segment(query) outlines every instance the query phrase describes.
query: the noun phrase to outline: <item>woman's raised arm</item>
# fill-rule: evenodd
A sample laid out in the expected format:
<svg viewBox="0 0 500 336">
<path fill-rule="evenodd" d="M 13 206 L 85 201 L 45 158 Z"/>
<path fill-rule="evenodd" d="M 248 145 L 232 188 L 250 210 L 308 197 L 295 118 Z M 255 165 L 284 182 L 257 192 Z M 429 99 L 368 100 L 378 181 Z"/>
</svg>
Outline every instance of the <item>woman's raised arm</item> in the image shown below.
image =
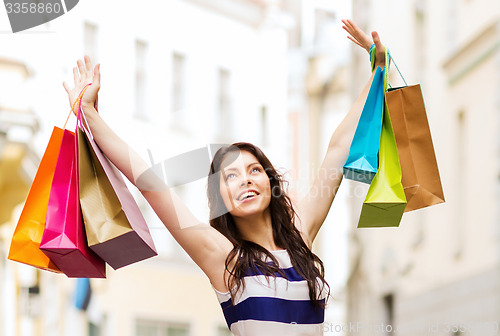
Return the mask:
<svg viewBox="0 0 500 336">
<path fill-rule="evenodd" d="M 176 240 L 195 262 L 207 275 L 216 287 L 222 288 L 226 257 L 233 247 L 229 240 L 216 230 L 207 224 L 199 222 L 176 194 L 172 192 L 162 179 L 151 173 L 151 170 L 147 163 L 104 122 L 97 112 L 94 106 L 100 86 L 100 66 L 98 65 L 93 69 L 90 59 L 87 55 L 84 62 L 77 60 L 78 67 L 73 69 L 74 79 L 74 88 L 71 89 L 67 83 L 62 83 L 68 94 L 71 106 L 82 90 L 91 83 L 81 98 L 81 106 L 94 138 L 102 151 L 109 159 L 141 192 L 152 208 Z"/>
<path fill-rule="evenodd" d="M 331 137 L 326 154 L 319 171 L 309 191 L 303 199 L 301 199 L 296 208 L 300 220 L 296 222 L 298 229 L 307 240 L 306 242 L 310 247 L 327 215 L 340 184 L 343 176 L 343 166 L 347 159 L 351 143 L 365 102 L 374 76 L 374 71 L 364 87 L 351 109 L 336 129 Z M 355 43 L 368 51 L 372 44 L 370 37 L 366 34 L 350 20 L 343 20 L 345 30 L 351 35 L 347 36 Z M 373 31 L 372 36 L 373 42 L 376 46 L 375 67 L 379 66 L 383 69 L 385 65 L 385 49 L 381 42 L 377 33 Z"/>
</svg>

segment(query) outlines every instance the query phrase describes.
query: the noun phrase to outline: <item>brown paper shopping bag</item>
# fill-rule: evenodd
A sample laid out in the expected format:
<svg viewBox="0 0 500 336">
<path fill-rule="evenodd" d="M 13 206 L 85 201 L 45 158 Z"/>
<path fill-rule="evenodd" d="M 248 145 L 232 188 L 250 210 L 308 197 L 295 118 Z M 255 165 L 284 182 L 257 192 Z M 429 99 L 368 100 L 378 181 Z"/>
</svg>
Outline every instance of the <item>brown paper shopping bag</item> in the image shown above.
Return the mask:
<svg viewBox="0 0 500 336">
<path fill-rule="evenodd" d="M 433 144 L 420 85 L 413 85 L 389 90 L 386 94 L 387 105 L 394 130 L 402 171 L 402 182 L 407 200 L 406 212 L 445 202 Z"/>
<path fill-rule="evenodd" d="M 80 107 L 78 115 L 78 153 L 80 193 L 80 199 L 85 225 L 89 247 L 111 266 L 116 269 L 157 255 L 153 241 L 147 225 L 136 202 L 127 187 L 120 173 L 108 160 L 101 151 L 93 139 L 92 135 L 88 130 L 83 128 L 81 123 L 82 113 Z"/>
</svg>

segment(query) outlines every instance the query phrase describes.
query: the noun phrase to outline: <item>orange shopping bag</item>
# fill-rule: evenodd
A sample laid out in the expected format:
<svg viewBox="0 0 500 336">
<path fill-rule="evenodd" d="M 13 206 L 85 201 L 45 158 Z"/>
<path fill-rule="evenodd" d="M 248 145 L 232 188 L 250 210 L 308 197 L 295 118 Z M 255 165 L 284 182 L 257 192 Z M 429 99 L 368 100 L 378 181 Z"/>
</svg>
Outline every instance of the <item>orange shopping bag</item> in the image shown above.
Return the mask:
<svg viewBox="0 0 500 336">
<path fill-rule="evenodd" d="M 54 127 L 53 131 L 45 152 L 42 158 L 23 209 L 12 239 L 8 259 L 34 266 L 38 268 L 60 273 L 62 273 L 39 248 L 42 236 L 45 226 L 45 222 L 51 186 L 62 140 L 63 132 L 62 128 Z"/>
</svg>

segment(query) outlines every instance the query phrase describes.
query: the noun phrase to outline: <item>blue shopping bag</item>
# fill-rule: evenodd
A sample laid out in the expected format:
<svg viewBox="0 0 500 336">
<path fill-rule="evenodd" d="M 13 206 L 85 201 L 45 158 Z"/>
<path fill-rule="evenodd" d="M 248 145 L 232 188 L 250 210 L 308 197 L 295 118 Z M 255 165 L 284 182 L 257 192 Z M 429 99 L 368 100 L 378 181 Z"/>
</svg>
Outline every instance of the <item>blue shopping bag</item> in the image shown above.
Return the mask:
<svg viewBox="0 0 500 336">
<path fill-rule="evenodd" d="M 348 158 L 343 168 L 344 176 L 349 179 L 370 184 L 378 169 L 378 160 L 382 122 L 384 94 L 384 79 L 385 71 L 377 67 L 368 95 L 359 120 L 350 148 Z"/>
</svg>

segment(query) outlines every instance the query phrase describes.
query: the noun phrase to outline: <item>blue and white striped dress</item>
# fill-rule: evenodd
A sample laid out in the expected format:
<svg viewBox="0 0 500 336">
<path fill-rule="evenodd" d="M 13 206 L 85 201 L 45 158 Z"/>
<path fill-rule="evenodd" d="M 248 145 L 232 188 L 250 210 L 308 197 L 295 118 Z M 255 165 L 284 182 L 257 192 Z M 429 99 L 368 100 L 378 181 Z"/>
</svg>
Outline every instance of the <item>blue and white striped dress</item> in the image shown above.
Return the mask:
<svg viewBox="0 0 500 336">
<path fill-rule="evenodd" d="M 233 334 L 239 336 L 264 336 L 268 335 L 299 336 L 312 336 L 322 335 L 322 324 L 324 320 L 324 309 L 314 307 L 309 297 L 309 292 L 307 282 L 293 267 L 288 252 L 285 250 L 271 251 L 287 278 L 278 275 L 274 278 L 265 276 L 251 271 L 244 277 L 245 289 L 236 295 L 234 306 L 229 292 L 223 293 L 214 289 L 222 308 L 228 326 Z M 319 299 L 324 303 L 327 293 L 326 289 L 321 292 Z"/>
</svg>

